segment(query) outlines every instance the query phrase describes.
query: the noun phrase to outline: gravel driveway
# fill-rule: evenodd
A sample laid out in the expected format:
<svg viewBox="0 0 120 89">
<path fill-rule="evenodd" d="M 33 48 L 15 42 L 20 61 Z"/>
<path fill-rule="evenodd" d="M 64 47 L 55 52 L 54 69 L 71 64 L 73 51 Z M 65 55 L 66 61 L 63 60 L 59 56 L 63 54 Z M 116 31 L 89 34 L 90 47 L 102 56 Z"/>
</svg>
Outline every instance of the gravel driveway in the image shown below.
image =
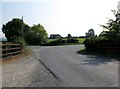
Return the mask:
<svg viewBox="0 0 120 89">
<path fill-rule="evenodd" d="M 2 66 L 2 87 L 57 87 L 64 86 L 64 84 L 63 84 L 52 75 L 42 64 L 38 61 L 34 55 L 34 54 L 28 57 L 21 57 L 21 59 L 20 60 L 12 61 L 14 62 L 4 63 Z"/>
</svg>

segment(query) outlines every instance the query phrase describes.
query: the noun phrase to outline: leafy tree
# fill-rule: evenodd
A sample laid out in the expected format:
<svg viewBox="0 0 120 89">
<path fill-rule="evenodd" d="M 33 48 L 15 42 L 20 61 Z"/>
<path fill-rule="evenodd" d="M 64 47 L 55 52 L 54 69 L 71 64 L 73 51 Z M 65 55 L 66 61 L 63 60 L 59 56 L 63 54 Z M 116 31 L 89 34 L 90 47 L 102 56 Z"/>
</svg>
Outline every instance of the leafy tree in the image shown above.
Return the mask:
<svg viewBox="0 0 120 89">
<path fill-rule="evenodd" d="M 120 40 L 120 15 L 119 11 L 112 10 L 113 13 L 115 17 L 115 20 L 111 19 L 109 19 L 107 24 L 105 25 L 100 25 L 105 29 L 107 30 L 105 31 L 103 31 L 100 35 L 100 36 L 104 36 L 111 40 L 117 40 L 115 41 Z"/>
<path fill-rule="evenodd" d="M 25 34 L 30 27 L 24 23 L 23 22 L 22 20 L 18 18 L 15 18 L 5 24 L 3 24 L 2 30 L 5 35 L 5 36 L 7 39 L 7 41 L 11 41 L 12 42 L 17 38 L 21 36 L 22 36 L 23 32 Z M 23 26 L 23 30 L 22 28 Z"/>
<path fill-rule="evenodd" d="M 86 32 L 86 37 L 90 37 L 95 36 L 94 30 L 93 29 L 89 29 L 87 33 Z"/>
<path fill-rule="evenodd" d="M 118 11 L 114 11 L 116 10 L 112 11 L 114 13 L 115 17 L 115 18 L 114 20 L 110 19 L 109 19 L 107 24 L 105 25 L 101 25 L 105 30 L 102 32 L 101 33 L 99 36 L 93 36 L 89 38 L 87 38 L 84 42 L 86 49 L 86 50 L 99 51 L 103 51 L 107 50 L 107 51 L 111 50 L 113 52 L 118 52 L 116 51 L 120 52 L 119 47 L 120 39 L 120 12 Z M 107 49 L 104 49 L 105 45 L 106 47 L 109 46 Z M 117 49 L 114 48 L 115 46 L 118 47 Z"/>
<path fill-rule="evenodd" d="M 24 38 L 25 36 L 28 32 L 30 32 L 31 27 L 29 25 L 25 24 L 23 26 L 23 34 Z"/>
<path fill-rule="evenodd" d="M 22 20 L 18 19 L 12 19 L 12 21 L 7 22 L 5 26 L 4 24 L 2 28 L 3 33 L 5 33 L 5 37 L 6 37 L 8 41 L 13 41 L 17 36 L 21 36 L 22 34 L 22 29 L 21 31 L 22 24 Z"/>
<path fill-rule="evenodd" d="M 47 37 L 48 35 L 46 31 L 42 25 L 38 24 L 39 25 L 33 25 L 30 30 L 30 31 L 26 33 L 25 38 L 25 39 L 28 44 L 35 45 L 39 45 L 43 44 L 47 41 Z"/>
</svg>

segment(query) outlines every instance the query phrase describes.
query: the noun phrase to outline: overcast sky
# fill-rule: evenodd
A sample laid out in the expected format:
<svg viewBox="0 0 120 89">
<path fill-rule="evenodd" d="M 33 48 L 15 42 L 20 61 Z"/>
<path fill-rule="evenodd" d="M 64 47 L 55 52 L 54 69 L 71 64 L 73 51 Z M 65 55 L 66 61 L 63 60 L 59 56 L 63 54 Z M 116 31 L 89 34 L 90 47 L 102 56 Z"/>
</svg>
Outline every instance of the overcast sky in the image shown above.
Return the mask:
<svg viewBox="0 0 120 89">
<path fill-rule="evenodd" d="M 1 18 L 2 18 L 1 26 L 14 18 L 21 18 L 23 15 L 24 21 L 24 22 L 31 26 L 34 24 L 38 24 L 39 23 L 43 25 L 47 31 L 49 35 L 52 34 L 59 34 L 63 36 L 68 36 L 66 35 L 70 33 L 73 36 L 84 36 L 87 31 L 92 28 L 94 29 L 96 34 L 98 34 L 103 30 L 100 26 L 99 24 L 103 24 L 107 23 L 108 18 L 113 18 L 114 20 L 113 12 L 112 14 L 111 10 L 117 10 L 117 8 L 119 0 L 27 0 L 24 2 L 25 0 L 2 0 L 2 1 L 0 4 L 0 12 L 2 13 L 0 17 Z M 0 36 L 5 36 L 2 34 L 2 31 L 0 31 Z"/>
</svg>

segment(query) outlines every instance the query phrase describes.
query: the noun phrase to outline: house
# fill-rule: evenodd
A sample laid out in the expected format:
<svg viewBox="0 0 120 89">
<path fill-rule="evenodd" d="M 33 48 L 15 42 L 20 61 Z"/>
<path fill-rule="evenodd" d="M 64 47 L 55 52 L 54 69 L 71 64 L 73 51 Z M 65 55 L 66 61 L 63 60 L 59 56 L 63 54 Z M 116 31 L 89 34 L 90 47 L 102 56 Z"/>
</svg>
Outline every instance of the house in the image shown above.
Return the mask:
<svg viewBox="0 0 120 89">
<path fill-rule="evenodd" d="M 51 34 L 49 38 L 52 39 L 58 39 L 62 38 L 61 35 L 57 34 Z"/>
</svg>

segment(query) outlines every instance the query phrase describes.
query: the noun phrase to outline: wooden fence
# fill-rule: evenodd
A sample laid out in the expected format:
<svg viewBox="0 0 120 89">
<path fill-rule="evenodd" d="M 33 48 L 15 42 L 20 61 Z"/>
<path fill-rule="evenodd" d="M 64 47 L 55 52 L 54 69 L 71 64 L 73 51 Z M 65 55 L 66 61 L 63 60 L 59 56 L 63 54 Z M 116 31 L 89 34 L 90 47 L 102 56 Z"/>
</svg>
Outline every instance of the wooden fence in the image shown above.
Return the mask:
<svg viewBox="0 0 120 89">
<path fill-rule="evenodd" d="M 2 47 L 1 45 L 2 49 L 2 57 L 6 57 L 11 55 L 15 55 L 21 53 L 21 44 L 17 44 L 9 43 L 5 42 L 7 43 L 2 43 Z"/>
</svg>

